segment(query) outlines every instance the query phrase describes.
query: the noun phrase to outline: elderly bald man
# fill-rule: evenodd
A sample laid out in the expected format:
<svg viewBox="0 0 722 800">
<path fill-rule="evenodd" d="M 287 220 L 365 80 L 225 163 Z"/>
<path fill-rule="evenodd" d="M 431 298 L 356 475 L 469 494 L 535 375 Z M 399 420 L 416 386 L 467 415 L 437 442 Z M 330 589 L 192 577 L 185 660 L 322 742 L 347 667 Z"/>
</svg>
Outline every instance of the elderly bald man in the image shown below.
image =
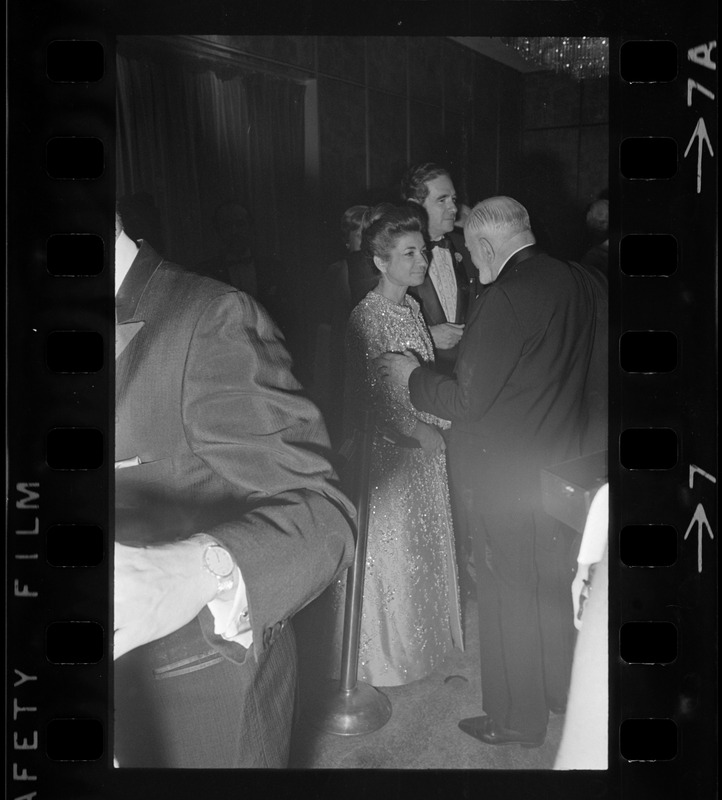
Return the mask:
<svg viewBox="0 0 722 800">
<path fill-rule="evenodd" d="M 550 712 L 564 713 L 574 638 L 569 587 L 571 532 L 542 511 L 540 469 L 581 455 L 587 418 L 585 386 L 593 351 L 597 296 L 593 283 L 583 269 L 552 258 L 537 247 L 526 208 L 510 197 L 490 197 L 475 206 L 464 223 L 465 240 L 484 288 L 469 315 L 452 378 L 419 366 L 412 354 L 385 354 L 378 359 L 379 371 L 389 380 L 409 385 L 412 403 L 419 409 L 453 421 L 447 450 L 451 480 L 458 484 L 465 499 L 462 522 L 473 539 L 477 576 L 484 716 L 460 720 L 460 729 L 491 746 L 516 743 L 533 748 L 544 742 Z"/>
</svg>

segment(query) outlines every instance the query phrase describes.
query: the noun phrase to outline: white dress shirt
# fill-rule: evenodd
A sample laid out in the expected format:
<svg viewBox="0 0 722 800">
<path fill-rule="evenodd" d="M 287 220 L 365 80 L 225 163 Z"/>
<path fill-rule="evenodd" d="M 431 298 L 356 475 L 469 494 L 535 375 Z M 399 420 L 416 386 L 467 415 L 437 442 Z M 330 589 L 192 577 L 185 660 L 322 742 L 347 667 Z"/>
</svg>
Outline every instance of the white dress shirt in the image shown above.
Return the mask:
<svg viewBox="0 0 722 800">
<path fill-rule="evenodd" d="M 453 257 L 449 249 L 442 247 L 432 249 L 432 257 L 428 270 L 430 278 L 439 298 L 448 322 L 454 322 L 456 316 L 458 289 L 453 263 Z"/>
</svg>

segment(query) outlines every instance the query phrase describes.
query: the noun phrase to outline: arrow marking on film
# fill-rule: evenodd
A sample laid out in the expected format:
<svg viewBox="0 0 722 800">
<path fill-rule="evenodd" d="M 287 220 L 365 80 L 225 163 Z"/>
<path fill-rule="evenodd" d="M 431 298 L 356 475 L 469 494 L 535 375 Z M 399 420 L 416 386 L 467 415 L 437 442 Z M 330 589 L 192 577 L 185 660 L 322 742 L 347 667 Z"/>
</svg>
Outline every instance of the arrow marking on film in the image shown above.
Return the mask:
<svg viewBox="0 0 722 800">
<path fill-rule="evenodd" d="M 704 508 L 700 502 L 696 509 L 692 519 L 684 535 L 685 541 L 696 524 L 697 528 L 698 538 L 698 572 L 702 573 L 702 564 L 703 534 L 705 526 L 711 539 L 714 539 L 714 535 L 709 524 Z"/>
<path fill-rule="evenodd" d="M 702 169 L 703 151 L 703 144 L 706 143 L 711 156 L 714 157 L 714 153 L 708 136 L 704 120 L 701 116 L 684 153 L 686 158 L 696 137 L 698 140 L 697 177 L 697 193 L 701 192 Z"/>
<path fill-rule="evenodd" d="M 690 464 L 689 477 L 689 488 L 692 489 L 694 482 L 694 477 L 695 473 L 699 474 L 714 484 L 716 481 L 715 477 L 699 467 L 693 464 Z"/>
</svg>

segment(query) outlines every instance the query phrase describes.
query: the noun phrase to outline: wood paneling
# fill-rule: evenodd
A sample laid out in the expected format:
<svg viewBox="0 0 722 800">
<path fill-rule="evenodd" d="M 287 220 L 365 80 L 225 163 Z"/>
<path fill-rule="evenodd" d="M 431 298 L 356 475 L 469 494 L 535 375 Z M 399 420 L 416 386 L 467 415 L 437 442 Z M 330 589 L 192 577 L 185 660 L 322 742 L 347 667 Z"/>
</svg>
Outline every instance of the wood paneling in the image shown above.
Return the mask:
<svg viewBox="0 0 722 800">
<path fill-rule="evenodd" d="M 379 191 L 383 195 L 387 190 L 389 196 L 384 198 L 392 201 L 397 199 L 398 191 L 397 186 L 406 166 L 406 105 L 403 99 L 370 89 L 369 94 L 369 132 L 370 186 L 373 192 Z"/>
<path fill-rule="evenodd" d="M 359 83 L 363 83 L 365 79 L 365 48 L 364 37 L 358 37 L 318 36 L 317 40 L 318 44 L 318 66 L 321 73 L 335 76 Z"/>
<path fill-rule="evenodd" d="M 411 98 L 433 103 L 442 104 L 442 47 L 443 39 L 439 37 L 409 37 L 409 89 Z"/>
<path fill-rule="evenodd" d="M 578 193 L 579 203 L 585 206 L 598 197 L 601 191 L 609 187 L 609 132 L 607 126 L 586 126 L 581 128 L 580 135 L 580 157 L 578 171 L 579 180 Z"/>
<path fill-rule="evenodd" d="M 314 37 L 302 36 L 262 36 L 219 36 L 209 37 L 227 46 L 232 47 L 241 51 L 272 59 L 283 63 L 308 69 L 314 69 Z"/>
<path fill-rule="evenodd" d="M 604 124 L 608 122 L 609 112 L 609 80 L 605 78 L 585 80 L 581 85 L 582 93 L 582 111 L 581 120 L 582 124 Z"/>
<path fill-rule="evenodd" d="M 475 131 L 470 156 L 470 167 L 467 181 L 466 196 L 462 199 L 470 206 L 483 199 L 497 194 L 501 191 L 513 195 L 514 191 L 509 188 L 504 189 L 499 186 L 499 180 L 497 154 L 500 146 L 498 128 L 493 126 Z"/>
<path fill-rule="evenodd" d="M 465 198 L 469 195 L 468 176 L 469 151 L 470 147 L 470 115 L 458 114 L 447 110 L 445 117 L 443 153 L 439 161 L 448 168 L 452 177 L 457 194 L 461 198 Z"/>
<path fill-rule="evenodd" d="M 406 61 L 407 57 L 408 41 L 407 37 L 398 37 L 385 36 L 381 37 L 367 37 L 367 55 L 368 85 L 372 88 L 382 89 L 385 91 L 405 95 L 407 90 Z"/>
<path fill-rule="evenodd" d="M 523 121 L 525 129 L 558 127 L 579 124 L 580 114 L 580 83 L 570 77 L 553 73 L 533 73 L 525 76 L 524 85 L 524 117 Z"/>
<path fill-rule="evenodd" d="M 444 102 L 446 107 L 457 112 L 468 112 L 472 96 L 474 72 L 474 53 L 470 49 L 450 40 L 445 40 L 443 47 L 443 68 Z"/>
<path fill-rule="evenodd" d="M 430 161 L 441 161 L 443 153 L 443 124 L 441 108 L 417 102 L 411 100 L 410 107 L 410 163 L 416 163 Z"/>
<path fill-rule="evenodd" d="M 365 92 L 363 88 L 334 80 L 321 78 L 319 82 L 319 108 L 320 180 L 324 205 L 347 203 L 344 198 L 364 191 L 366 179 L 365 108 Z M 346 206 L 339 209 L 339 216 Z"/>
</svg>

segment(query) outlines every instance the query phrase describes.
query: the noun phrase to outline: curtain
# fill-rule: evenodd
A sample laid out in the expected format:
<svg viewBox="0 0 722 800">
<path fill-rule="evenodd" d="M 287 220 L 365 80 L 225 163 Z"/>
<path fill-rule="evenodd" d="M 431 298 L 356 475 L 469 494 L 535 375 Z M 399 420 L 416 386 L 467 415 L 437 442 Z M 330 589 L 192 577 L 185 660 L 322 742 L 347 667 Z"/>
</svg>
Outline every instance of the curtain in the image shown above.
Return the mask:
<svg viewBox="0 0 722 800">
<path fill-rule="evenodd" d="M 242 73 L 227 66 L 216 68 L 187 61 L 119 54 L 117 68 L 117 190 L 118 196 L 145 193 L 151 196 L 159 212 L 164 256 L 190 267 L 215 254 L 220 245 L 212 223 L 217 206 L 233 199 L 247 206 L 254 220 L 258 255 L 276 256 L 289 271 L 298 259 L 298 236 L 302 229 L 304 165 L 304 85 L 274 75 Z"/>
<path fill-rule="evenodd" d="M 298 247 L 302 231 L 304 172 L 304 86 L 263 74 L 248 76 L 246 83 L 249 120 L 250 170 L 250 195 L 258 200 L 258 228 L 265 238 L 276 243 L 275 253 L 285 265 L 294 265 L 298 258 Z"/>
</svg>

